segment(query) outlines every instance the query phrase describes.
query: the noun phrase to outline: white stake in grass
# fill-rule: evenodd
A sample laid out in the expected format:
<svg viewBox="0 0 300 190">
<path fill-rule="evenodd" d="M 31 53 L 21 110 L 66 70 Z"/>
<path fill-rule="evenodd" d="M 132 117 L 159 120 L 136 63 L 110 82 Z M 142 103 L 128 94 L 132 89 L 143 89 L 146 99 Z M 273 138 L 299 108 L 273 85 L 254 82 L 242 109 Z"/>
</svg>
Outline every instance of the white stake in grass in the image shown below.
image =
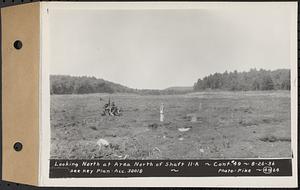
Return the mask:
<svg viewBox="0 0 300 190">
<path fill-rule="evenodd" d="M 191 117 L 191 122 L 197 122 L 197 118 L 196 114 L 193 114 Z"/>
<path fill-rule="evenodd" d="M 160 110 L 160 122 L 163 122 L 164 120 L 164 112 L 163 114 L 164 110 L 164 105 L 165 104 L 161 103 Z"/>
</svg>

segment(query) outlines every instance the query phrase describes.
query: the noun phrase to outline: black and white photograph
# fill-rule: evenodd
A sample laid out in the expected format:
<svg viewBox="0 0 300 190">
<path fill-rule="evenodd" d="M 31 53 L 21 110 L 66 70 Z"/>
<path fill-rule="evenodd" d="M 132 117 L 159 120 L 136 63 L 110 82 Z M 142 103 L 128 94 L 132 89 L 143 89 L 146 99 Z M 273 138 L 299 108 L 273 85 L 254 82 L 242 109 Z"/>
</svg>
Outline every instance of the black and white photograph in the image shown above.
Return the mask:
<svg viewBox="0 0 300 190">
<path fill-rule="evenodd" d="M 242 6 L 236 9 L 225 5 L 219 8 L 187 9 L 88 9 L 49 9 L 49 35 L 50 125 L 51 131 L 50 159 L 87 160 L 187 160 L 243 158 L 292 158 L 291 137 L 291 28 L 289 9 L 272 6 Z"/>
</svg>

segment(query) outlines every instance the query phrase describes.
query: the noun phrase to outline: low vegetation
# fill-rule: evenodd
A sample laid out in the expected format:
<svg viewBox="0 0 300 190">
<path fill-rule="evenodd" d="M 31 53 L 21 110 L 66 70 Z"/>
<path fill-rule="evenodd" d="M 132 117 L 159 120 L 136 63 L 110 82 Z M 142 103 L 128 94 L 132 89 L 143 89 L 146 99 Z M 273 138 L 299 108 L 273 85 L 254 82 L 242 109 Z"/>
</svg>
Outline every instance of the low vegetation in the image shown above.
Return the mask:
<svg viewBox="0 0 300 190">
<path fill-rule="evenodd" d="M 196 92 L 180 95 L 159 95 L 117 94 L 102 93 L 98 94 L 66 95 L 52 95 L 50 108 L 51 130 L 51 159 L 58 159 L 180 159 L 241 158 L 275 158 L 291 156 L 291 128 L 290 95 L 289 91 L 264 91 L 212 92 Z M 121 116 L 102 115 L 104 105 L 109 99 L 123 110 Z M 164 121 L 160 122 L 160 104 L 164 102 Z M 100 147 L 97 143 L 101 139 L 105 139 L 110 145 Z"/>
</svg>

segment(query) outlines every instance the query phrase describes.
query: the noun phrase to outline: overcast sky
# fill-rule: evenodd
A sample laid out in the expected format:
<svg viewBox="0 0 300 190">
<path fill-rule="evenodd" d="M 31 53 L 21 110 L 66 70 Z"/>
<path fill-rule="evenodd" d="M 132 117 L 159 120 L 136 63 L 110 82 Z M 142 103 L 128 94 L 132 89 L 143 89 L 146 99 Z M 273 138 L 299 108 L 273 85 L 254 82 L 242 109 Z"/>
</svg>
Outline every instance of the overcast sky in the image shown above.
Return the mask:
<svg viewBox="0 0 300 190">
<path fill-rule="evenodd" d="M 76 76 L 93 76 L 121 84 L 132 88 L 155 89 L 162 89 L 172 86 L 192 86 L 200 78 L 213 73 L 236 70 L 241 71 L 247 71 L 251 68 L 267 69 L 290 68 L 290 18 L 289 9 L 273 6 L 267 9 L 261 9 L 256 6 L 252 9 L 208 10 L 50 10 L 50 46 L 50 74 L 64 74 Z"/>
</svg>

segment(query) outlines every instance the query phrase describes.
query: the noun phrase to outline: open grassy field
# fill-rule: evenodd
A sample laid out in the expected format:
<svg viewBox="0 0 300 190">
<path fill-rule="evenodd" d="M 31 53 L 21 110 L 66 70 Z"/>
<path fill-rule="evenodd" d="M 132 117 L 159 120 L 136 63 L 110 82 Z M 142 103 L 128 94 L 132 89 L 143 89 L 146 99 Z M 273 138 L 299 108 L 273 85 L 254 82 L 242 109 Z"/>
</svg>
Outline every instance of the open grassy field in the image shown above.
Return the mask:
<svg viewBox="0 0 300 190">
<path fill-rule="evenodd" d="M 51 95 L 51 159 L 194 159 L 217 158 L 274 158 L 291 156 L 291 146 L 290 91 L 265 91 L 263 92 L 202 92 L 183 95 L 145 96 L 130 94 L 99 94 L 77 95 Z M 109 97 L 123 110 L 122 116 L 101 116 L 103 108 Z M 161 103 L 164 103 L 164 122 L 159 121 L 160 116 L 159 111 Z M 100 138 L 109 141 L 109 146 L 99 146 L 97 142 Z M 182 127 L 186 131 L 178 131 Z"/>
</svg>

